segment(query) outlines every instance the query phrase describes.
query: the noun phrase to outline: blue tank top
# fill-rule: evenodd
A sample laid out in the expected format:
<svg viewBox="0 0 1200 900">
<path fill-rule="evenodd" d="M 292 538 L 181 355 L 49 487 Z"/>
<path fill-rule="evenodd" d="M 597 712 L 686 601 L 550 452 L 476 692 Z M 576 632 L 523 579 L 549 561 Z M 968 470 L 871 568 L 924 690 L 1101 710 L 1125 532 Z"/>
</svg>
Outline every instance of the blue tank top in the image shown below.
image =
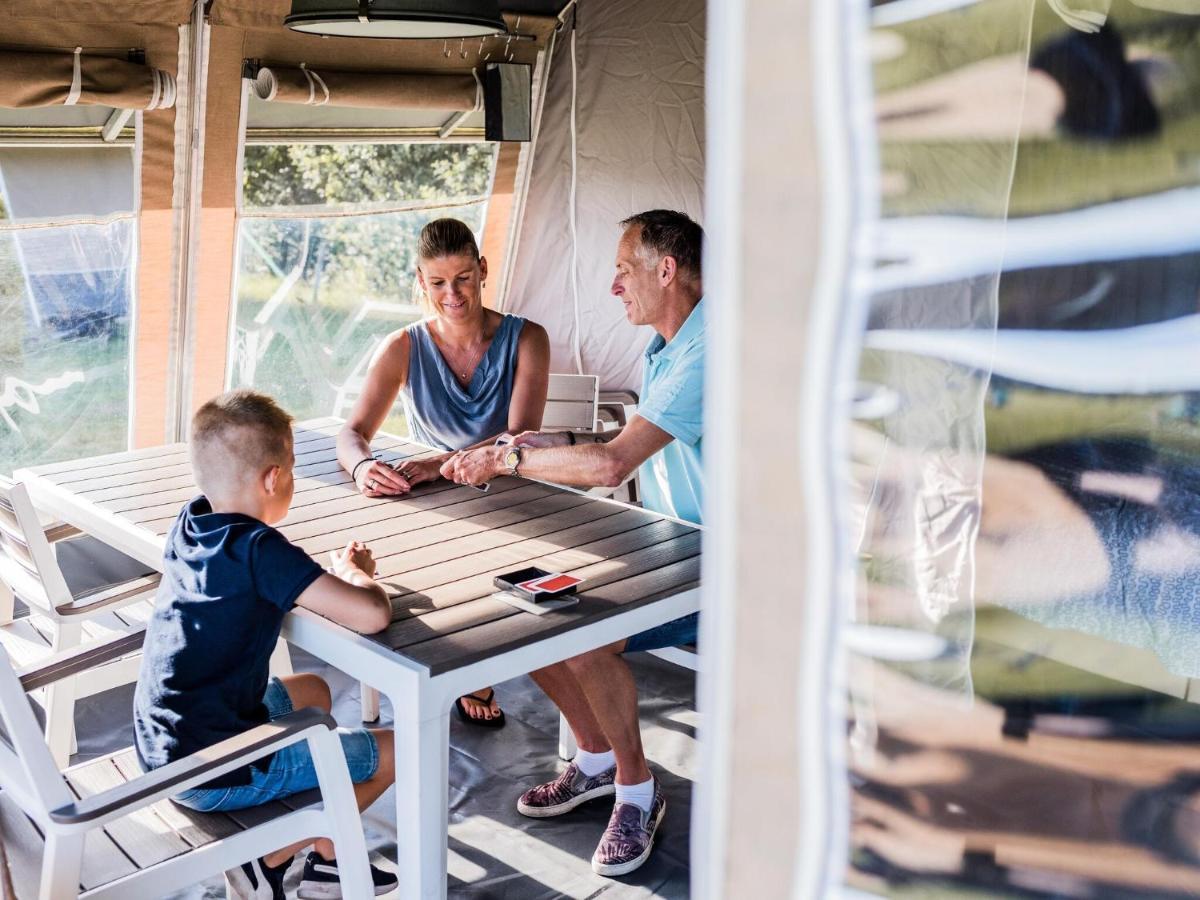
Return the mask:
<svg viewBox="0 0 1200 900">
<path fill-rule="evenodd" d="M 476 367 L 468 386 L 464 389 L 439 351 L 424 320 L 409 327 L 410 351 L 408 375 L 402 396 L 412 438 L 421 443 L 444 450 L 458 450 L 507 430 L 517 358 L 518 339 L 526 319 L 505 314 L 489 346 Z"/>
</svg>

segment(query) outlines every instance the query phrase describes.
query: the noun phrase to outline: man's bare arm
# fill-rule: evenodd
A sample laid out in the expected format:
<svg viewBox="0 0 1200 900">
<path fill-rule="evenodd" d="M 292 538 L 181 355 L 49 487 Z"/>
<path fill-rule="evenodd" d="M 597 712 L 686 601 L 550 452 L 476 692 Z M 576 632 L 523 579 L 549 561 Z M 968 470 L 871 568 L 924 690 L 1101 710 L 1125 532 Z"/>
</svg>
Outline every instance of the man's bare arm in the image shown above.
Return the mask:
<svg viewBox="0 0 1200 900">
<path fill-rule="evenodd" d="M 639 466 L 674 440 L 670 434 L 636 414 L 625 427 L 610 440 L 594 440 L 592 436 L 585 436 L 572 446 L 564 435 L 555 435 L 556 446 L 535 445 L 523 435 L 516 439 L 523 455 L 517 474 L 534 479 L 580 486 L 618 486 Z M 509 448 L 502 445 L 459 454 L 447 461 L 443 469 L 443 476 L 460 483 L 481 484 L 509 472 L 503 461 Z"/>
</svg>

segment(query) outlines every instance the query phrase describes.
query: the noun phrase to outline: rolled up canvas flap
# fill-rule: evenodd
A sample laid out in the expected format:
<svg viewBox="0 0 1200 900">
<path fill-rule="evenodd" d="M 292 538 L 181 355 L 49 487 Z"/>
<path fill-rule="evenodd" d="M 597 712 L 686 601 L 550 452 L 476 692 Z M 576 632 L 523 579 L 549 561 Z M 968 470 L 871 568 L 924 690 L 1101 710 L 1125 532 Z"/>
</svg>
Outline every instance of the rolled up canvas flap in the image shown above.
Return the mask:
<svg viewBox="0 0 1200 900">
<path fill-rule="evenodd" d="M 168 72 L 117 58 L 87 55 L 78 48 L 74 53 L 59 51 L 37 52 L 0 51 L 0 108 L 27 108 L 63 105 L 100 105 L 114 108 L 151 110 L 171 107 L 175 104 L 176 85 L 174 77 Z"/>
<path fill-rule="evenodd" d="M 409 74 L 313 69 L 303 65 L 262 67 L 253 80 L 253 91 L 260 100 L 300 104 L 392 109 L 401 108 L 452 111 L 470 111 L 482 105 L 477 79 L 470 73 L 452 74 Z"/>
</svg>

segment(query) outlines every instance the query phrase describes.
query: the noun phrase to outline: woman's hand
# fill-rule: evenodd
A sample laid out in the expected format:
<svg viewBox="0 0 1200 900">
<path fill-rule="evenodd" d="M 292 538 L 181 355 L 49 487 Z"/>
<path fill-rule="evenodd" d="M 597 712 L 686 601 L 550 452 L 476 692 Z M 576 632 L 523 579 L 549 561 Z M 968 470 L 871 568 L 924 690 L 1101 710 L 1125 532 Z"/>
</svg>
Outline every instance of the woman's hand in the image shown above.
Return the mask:
<svg viewBox="0 0 1200 900">
<path fill-rule="evenodd" d="M 436 480 L 441 477 L 441 467 L 447 457 L 437 457 L 427 459 L 407 460 L 395 465 L 395 471 L 412 487 L 419 484 Z"/>
<path fill-rule="evenodd" d="M 386 463 L 377 460 L 359 467 L 355 481 L 358 490 L 366 496 L 372 498 L 401 495 L 409 492 L 412 484 L 395 469 Z"/>
</svg>

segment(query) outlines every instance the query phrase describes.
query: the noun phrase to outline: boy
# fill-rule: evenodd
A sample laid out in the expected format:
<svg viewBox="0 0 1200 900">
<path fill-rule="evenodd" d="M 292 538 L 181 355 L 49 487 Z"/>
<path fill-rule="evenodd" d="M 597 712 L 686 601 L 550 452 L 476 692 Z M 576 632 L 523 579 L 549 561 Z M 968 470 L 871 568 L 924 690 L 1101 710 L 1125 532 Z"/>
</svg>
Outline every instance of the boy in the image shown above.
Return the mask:
<svg viewBox="0 0 1200 900">
<path fill-rule="evenodd" d="M 331 710 L 330 690 L 321 678 L 308 674 L 269 679 L 268 662 L 278 639 L 284 614 L 298 604 L 362 633 L 381 631 L 390 623 L 391 607 L 386 590 L 370 577 L 375 569 L 370 551 L 355 541 L 333 557 L 335 578 L 270 525 L 285 517 L 294 493 L 292 418 L 265 395 L 238 389 L 207 402 L 193 418 L 190 452 L 194 477 L 202 493 L 184 507 L 168 535 L 160 591 L 148 629 L 134 703 L 136 747 L 143 769 L 156 768 L 304 706 Z M 173 798 L 196 811 L 236 810 L 315 788 L 318 780 L 306 742 L 299 742 Z M 390 730 L 338 729 L 361 811 L 394 782 L 393 734 Z M 284 900 L 282 881 L 295 853 L 312 841 L 284 848 L 226 872 L 228 897 Z M 333 843 L 321 838 L 307 858 L 299 891 L 300 898 L 341 898 Z M 371 867 L 377 896 L 397 886 L 395 876 Z"/>
</svg>

